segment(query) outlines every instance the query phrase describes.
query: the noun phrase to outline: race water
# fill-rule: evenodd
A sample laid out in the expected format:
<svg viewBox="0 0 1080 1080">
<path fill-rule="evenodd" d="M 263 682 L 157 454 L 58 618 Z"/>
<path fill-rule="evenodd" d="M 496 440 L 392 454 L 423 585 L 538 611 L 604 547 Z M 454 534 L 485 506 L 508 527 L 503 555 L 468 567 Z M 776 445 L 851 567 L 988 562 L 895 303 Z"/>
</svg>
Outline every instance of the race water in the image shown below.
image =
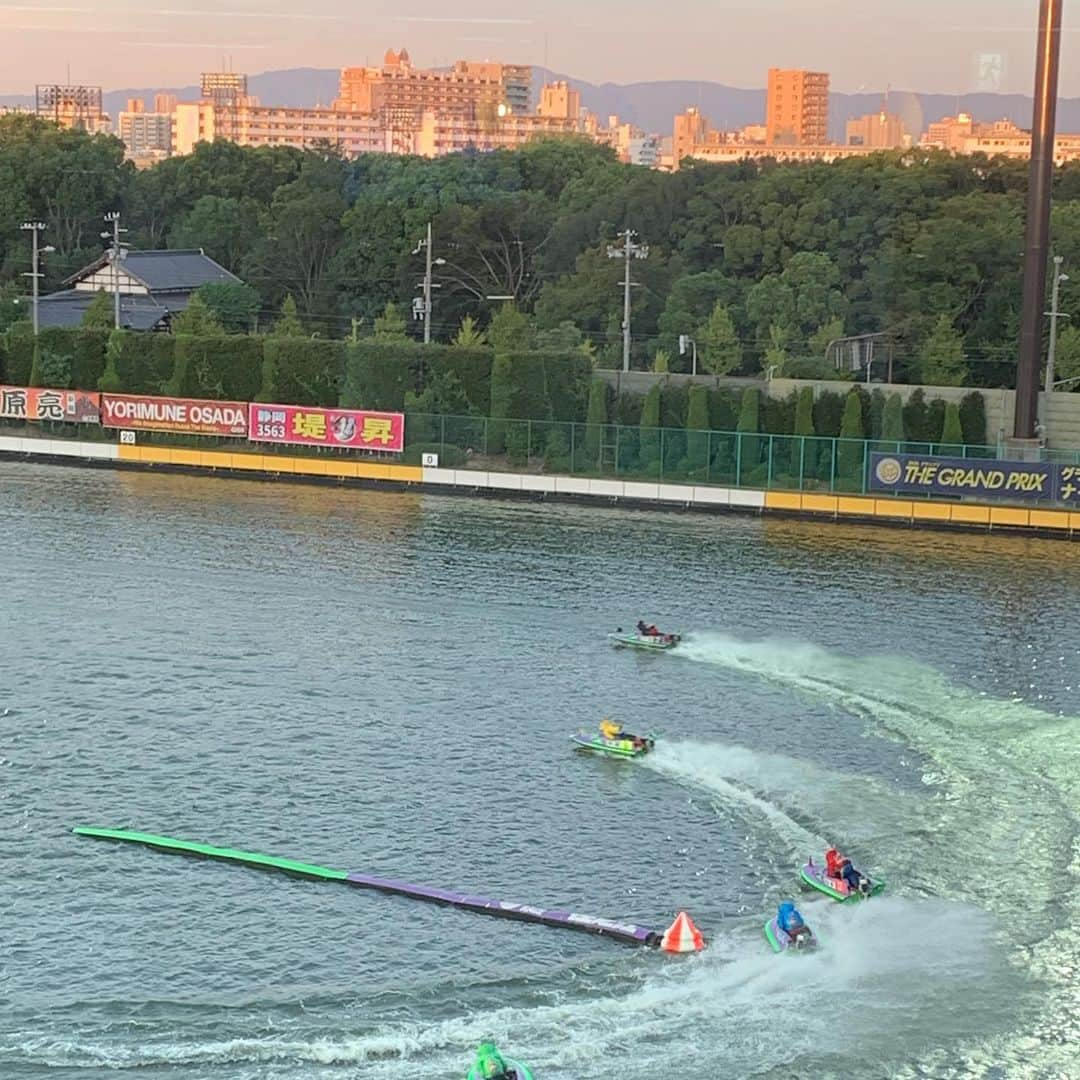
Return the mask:
<svg viewBox="0 0 1080 1080">
<path fill-rule="evenodd" d="M 1080 549 L 1061 542 L 475 500 L 0 464 L 0 871 L 0 1077 L 318 1080 L 464 1077 L 477 1043 L 490 1037 L 546 1080 L 777 1077 L 1080 1077 L 1080 751 Z M 702 955 L 676 958 L 570 932 L 472 915 L 399 898 L 72 837 L 76 824 L 137 829 L 662 927 L 685 907 L 711 943 Z M 798 892 L 797 867 L 830 841 L 890 883 L 884 897 L 853 909 Z M 572 751 L 567 737 L 608 713 L 632 729 L 661 728 L 656 754 L 641 761 L 607 761 Z M 761 932 L 766 917 L 782 898 L 795 897 L 824 944 L 815 956 L 773 957 Z M 641 616 L 688 635 L 679 653 L 647 656 L 609 648 L 604 634 Z"/>
</svg>

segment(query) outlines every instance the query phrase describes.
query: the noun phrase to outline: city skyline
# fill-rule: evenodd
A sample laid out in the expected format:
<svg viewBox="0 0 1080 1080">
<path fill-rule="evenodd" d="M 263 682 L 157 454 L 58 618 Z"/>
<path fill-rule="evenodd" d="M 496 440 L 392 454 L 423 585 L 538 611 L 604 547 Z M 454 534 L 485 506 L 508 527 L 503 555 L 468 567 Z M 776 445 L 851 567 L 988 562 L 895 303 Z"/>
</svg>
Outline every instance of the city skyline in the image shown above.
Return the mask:
<svg viewBox="0 0 1080 1080">
<path fill-rule="evenodd" d="M 206 0 L 187 10 L 166 0 L 150 6 L 127 0 L 0 0 L 0 34 L 9 46 L 0 80 L 0 94 L 27 94 L 39 82 L 67 80 L 112 88 L 187 85 L 192 71 L 221 69 L 223 62 L 248 73 L 303 67 L 340 67 L 378 62 L 386 48 L 406 46 L 419 66 L 444 66 L 464 57 L 543 66 L 594 83 L 623 83 L 683 79 L 758 89 L 769 66 L 829 71 L 834 91 L 853 92 L 893 88 L 959 94 L 981 91 L 1030 94 L 1033 78 L 1035 0 L 951 0 L 945 17 L 937 0 L 906 0 L 903 5 L 882 0 L 759 0 L 751 12 L 733 0 L 671 0 L 662 6 L 637 0 L 591 0 L 588 20 L 573 0 L 549 0 L 537 14 L 490 0 L 475 0 L 451 13 L 437 0 L 409 0 L 400 14 L 361 12 L 344 0 L 323 0 L 312 13 L 299 12 L 284 0 Z M 1080 66 L 1069 61 L 1080 49 L 1080 19 L 1068 9 L 1063 38 L 1061 95 L 1080 95 Z"/>
</svg>

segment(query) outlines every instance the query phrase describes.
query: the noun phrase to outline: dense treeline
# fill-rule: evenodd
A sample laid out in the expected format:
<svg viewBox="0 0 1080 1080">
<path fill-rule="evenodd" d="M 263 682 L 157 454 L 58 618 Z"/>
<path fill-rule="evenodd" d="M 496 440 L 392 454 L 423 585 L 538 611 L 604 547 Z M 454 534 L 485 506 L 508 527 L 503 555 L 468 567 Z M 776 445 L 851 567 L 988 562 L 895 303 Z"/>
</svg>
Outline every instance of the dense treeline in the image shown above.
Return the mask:
<svg viewBox="0 0 1080 1080">
<path fill-rule="evenodd" d="M 513 296 L 533 348 L 586 351 L 600 365 L 618 362 L 622 311 L 621 262 L 606 255 L 619 229 L 632 227 L 650 247 L 649 258 L 634 263 L 635 365 L 685 371 L 688 360 L 676 354 L 679 333 L 693 334 L 705 370 L 817 375 L 827 342 L 844 334 L 888 331 L 895 335 L 898 378 L 941 384 L 1012 385 L 1019 315 L 1025 163 L 918 152 L 884 154 L 832 164 L 695 166 L 670 175 L 617 164 L 607 150 L 576 139 L 542 140 L 515 151 L 424 160 L 383 155 L 344 161 L 333 154 L 215 143 L 140 172 L 125 162 L 117 139 L 60 131 L 31 117 L 0 117 L 0 328 L 20 315 L 28 242 L 17 226 L 26 219 L 42 219 L 56 252 L 45 261 L 47 289 L 99 254 L 103 212 L 121 209 L 131 247 L 200 247 L 254 287 L 251 294 L 207 298 L 227 329 L 268 328 L 291 297 L 302 329 L 325 339 L 378 336 L 379 322 L 402 323 L 423 272 L 423 255 L 412 253 L 431 220 L 437 256 L 434 337 L 482 342 L 500 297 Z M 1069 166 L 1057 172 L 1053 223 L 1054 247 L 1070 267 L 1080 263 L 1080 168 Z M 1080 374 L 1080 332 L 1069 327 L 1058 342 L 1060 376 Z"/>
</svg>

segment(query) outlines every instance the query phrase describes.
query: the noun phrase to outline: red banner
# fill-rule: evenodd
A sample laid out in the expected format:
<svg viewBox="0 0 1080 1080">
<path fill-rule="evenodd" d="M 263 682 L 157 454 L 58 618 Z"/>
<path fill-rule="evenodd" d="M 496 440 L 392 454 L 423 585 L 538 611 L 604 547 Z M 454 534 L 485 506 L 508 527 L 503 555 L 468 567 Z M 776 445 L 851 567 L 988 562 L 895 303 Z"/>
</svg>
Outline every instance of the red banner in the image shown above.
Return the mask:
<svg viewBox="0 0 1080 1080">
<path fill-rule="evenodd" d="M 249 409 L 249 436 L 250 440 L 297 445 L 312 445 L 349 448 L 373 451 L 401 452 L 404 448 L 404 414 L 349 410 L 329 409 L 301 406 L 250 404 Z"/>
<path fill-rule="evenodd" d="M 98 423 L 100 411 L 100 394 L 78 390 L 58 390 L 37 388 L 2 386 L 0 390 L 0 417 L 39 421 L 58 421 L 76 423 Z"/>
<path fill-rule="evenodd" d="M 105 427 L 143 430 L 181 432 L 187 434 L 243 437 L 247 435 L 247 405 L 243 403 L 133 395 L 101 394 L 101 422 Z"/>
</svg>

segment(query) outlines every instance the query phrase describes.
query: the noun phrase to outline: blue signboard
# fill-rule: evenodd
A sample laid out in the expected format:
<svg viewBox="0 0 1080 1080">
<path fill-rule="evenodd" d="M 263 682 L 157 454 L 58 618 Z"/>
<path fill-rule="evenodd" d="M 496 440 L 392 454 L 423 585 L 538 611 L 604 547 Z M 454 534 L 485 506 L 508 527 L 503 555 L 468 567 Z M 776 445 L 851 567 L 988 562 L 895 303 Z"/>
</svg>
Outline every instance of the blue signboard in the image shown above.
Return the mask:
<svg viewBox="0 0 1080 1080">
<path fill-rule="evenodd" d="M 995 460 L 935 457 L 926 455 L 871 453 L 869 489 L 875 492 L 1008 500 L 1017 502 L 1050 501 L 1080 505 L 1080 466 Z"/>
</svg>

